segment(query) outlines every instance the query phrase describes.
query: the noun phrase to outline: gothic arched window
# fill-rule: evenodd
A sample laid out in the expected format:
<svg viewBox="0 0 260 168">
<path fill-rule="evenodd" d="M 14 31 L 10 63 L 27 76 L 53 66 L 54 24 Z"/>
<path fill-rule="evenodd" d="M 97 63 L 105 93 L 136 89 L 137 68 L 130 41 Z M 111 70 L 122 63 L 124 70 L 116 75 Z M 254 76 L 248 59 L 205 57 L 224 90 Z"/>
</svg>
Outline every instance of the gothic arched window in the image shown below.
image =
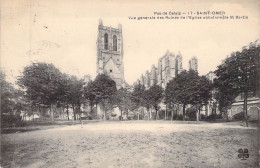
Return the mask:
<svg viewBox="0 0 260 168">
<path fill-rule="evenodd" d="M 117 38 L 115 34 L 113 37 L 113 51 L 117 51 Z"/>
<path fill-rule="evenodd" d="M 104 38 L 104 49 L 108 50 L 108 35 L 109 34 L 105 33 Z"/>
</svg>

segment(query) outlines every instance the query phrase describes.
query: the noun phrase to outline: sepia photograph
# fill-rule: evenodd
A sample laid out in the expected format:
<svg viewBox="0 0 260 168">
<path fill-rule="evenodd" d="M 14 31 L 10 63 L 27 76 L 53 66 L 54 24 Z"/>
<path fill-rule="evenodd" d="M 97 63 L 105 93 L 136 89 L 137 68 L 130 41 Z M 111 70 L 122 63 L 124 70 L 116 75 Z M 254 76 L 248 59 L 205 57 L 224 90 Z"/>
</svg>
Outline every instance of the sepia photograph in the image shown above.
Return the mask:
<svg viewBox="0 0 260 168">
<path fill-rule="evenodd" d="M 260 0 L 254 0 L 127 0 L 123 1 L 117 0 L 1 0 L 0 5 L 0 80 L 1 91 L 0 120 L 1 125 L 0 142 L 0 168 L 6 168 L 212 168 L 259 168 L 260 162 Z"/>
</svg>

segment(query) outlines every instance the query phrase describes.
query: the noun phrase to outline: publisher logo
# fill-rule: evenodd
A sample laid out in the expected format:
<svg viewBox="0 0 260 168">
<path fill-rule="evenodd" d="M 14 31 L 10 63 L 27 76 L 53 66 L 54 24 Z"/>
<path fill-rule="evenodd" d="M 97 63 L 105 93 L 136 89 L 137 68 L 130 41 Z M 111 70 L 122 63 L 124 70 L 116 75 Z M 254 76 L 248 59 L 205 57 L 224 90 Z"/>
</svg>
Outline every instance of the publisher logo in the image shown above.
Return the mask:
<svg viewBox="0 0 260 168">
<path fill-rule="evenodd" d="M 249 152 L 247 148 L 243 149 L 239 149 L 238 151 L 239 155 L 238 153 L 238 158 L 240 158 L 242 160 L 247 160 L 245 159 L 249 158 Z"/>
</svg>

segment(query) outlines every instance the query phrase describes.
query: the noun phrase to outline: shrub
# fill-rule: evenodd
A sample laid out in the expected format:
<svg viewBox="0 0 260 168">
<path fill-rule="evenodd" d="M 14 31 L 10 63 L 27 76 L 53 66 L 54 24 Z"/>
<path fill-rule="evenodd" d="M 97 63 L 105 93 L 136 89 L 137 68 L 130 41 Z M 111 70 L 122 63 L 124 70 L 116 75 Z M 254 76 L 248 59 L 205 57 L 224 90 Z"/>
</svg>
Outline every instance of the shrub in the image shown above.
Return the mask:
<svg viewBox="0 0 260 168">
<path fill-rule="evenodd" d="M 244 120 L 245 114 L 244 116 L 244 112 L 240 112 L 234 115 L 233 116 L 232 118 L 236 120 Z"/>
<path fill-rule="evenodd" d="M 119 116 L 119 120 L 123 120 L 123 117 L 121 116 Z"/>
<path fill-rule="evenodd" d="M 83 116 L 85 117 L 80 117 L 81 120 L 92 120 L 92 117 L 90 116 Z"/>
<path fill-rule="evenodd" d="M 136 115 L 134 115 L 133 120 L 137 120 L 138 118 L 138 116 Z"/>
<path fill-rule="evenodd" d="M 187 109 L 186 112 L 186 117 L 189 118 L 187 119 L 192 121 L 196 120 L 196 108 L 195 107 L 191 107 Z"/>
<path fill-rule="evenodd" d="M 218 119 L 219 119 L 223 118 L 220 116 L 222 115 L 212 114 L 205 119 L 209 121 L 214 121 Z"/>
<path fill-rule="evenodd" d="M 116 117 L 118 115 L 114 113 L 113 114 L 112 112 L 111 117 Z"/>
<path fill-rule="evenodd" d="M 165 110 L 159 110 L 158 113 L 158 117 L 159 115 L 158 119 L 165 119 Z"/>
<path fill-rule="evenodd" d="M 183 120 L 183 115 L 178 115 L 177 118 L 177 120 Z"/>
<path fill-rule="evenodd" d="M 193 111 L 186 114 L 186 115 L 188 118 L 188 120 L 192 121 L 196 120 L 196 111 Z"/>
<path fill-rule="evenodd" d="M 181 115 L 173 114 L 173 120 L 183 120 L 183 116 Z"/>
<path fill-rule="evenodd" d="M 106 120 L 109 120 L 111 118 L 108 116 L 106 116 Z"/>
<path fill-rule="evenodd" d="M 16 126 L 21 126 L 22 124 L 22 117 L 20 115 L 4 114 L 1 116 L 1 127 L 5 127 Z"/>
<path fill-rule="evenodd" d="M 200 114 L 200 119 L 202 120 L 206 120 L 207 118 L 207 116 L 203 114 Z"/>
</svg>

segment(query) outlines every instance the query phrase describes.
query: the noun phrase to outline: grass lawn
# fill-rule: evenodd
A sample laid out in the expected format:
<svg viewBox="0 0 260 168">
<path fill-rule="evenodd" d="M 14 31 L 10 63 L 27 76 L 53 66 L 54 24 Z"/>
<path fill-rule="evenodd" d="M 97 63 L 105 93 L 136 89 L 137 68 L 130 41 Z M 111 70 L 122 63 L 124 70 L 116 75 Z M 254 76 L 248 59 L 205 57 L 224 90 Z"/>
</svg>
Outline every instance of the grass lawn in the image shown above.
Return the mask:
<svg viewBox="0 0 260 168">
<path fill-rule="evenodd" d="M 1 167 L 69 167 L 164 167 L 229 167 L 237 168 L 242 167 L 257 167 L 259 162 L 258 143 L 258 131 L 256 127 L 242 127 L 239 122 L 221 123 L 192 122 L 174 121 L 114 121 L 100 122 L 88 121 L 84 121 L 83 128 L 78 122 L 73 124 L 59 124 L 46 126 L 32 125 L 25 127 L 38 130 L 5 134 L 1 134 Z M 238 157 L 238 151 L 240 148 L 249 150 L 249 158 L 242 160 Z"/>
</svg>

